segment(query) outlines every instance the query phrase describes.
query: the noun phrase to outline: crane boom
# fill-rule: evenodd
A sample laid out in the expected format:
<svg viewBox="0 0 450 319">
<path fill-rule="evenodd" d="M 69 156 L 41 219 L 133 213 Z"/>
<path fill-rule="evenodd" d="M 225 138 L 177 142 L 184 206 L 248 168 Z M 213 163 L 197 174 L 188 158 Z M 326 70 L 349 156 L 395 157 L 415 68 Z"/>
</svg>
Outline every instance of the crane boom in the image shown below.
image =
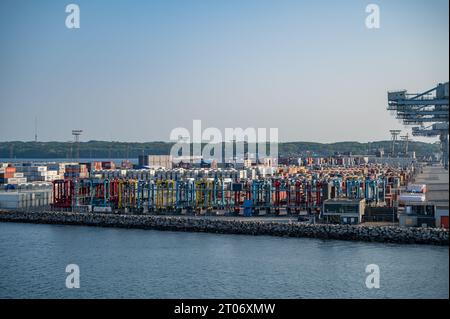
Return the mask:
<svg viewBox="0 0 450 319">
<path fill-rule="evenodd" d="M 449 161 L 449 82 L 444 83 L 439 83 L 437 86 L 422 93 L 412 94 L 408 94 L 406 90 L 388 92 L 388 105 L 387 110 L 396 112 L 396 118 L 402 120 L 404 125 L 420 125 L 411 128 L 413 136 L 421 136 L 430 137 L 439 136 L 441 144 L 442 160 L 445 168 L 448 169 Z M 431 125 L 425 127 L 423 123 L 431 123 Z"/>
</svg>

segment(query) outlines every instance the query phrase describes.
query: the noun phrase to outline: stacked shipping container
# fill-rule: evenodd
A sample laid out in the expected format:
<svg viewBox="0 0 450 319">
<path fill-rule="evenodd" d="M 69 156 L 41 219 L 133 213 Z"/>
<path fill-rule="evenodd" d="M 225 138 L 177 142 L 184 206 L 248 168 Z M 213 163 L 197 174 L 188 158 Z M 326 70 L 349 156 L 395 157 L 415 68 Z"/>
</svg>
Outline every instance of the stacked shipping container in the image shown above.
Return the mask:
<svg viewBox="0 0 450 319">
<path fill-rule="evenodd" d="M 23 174 L 19 173 L 16 172 L 16 168 L 11 166 L 3 165 L 0 168 L 0 184 L 19 184 L 28 182 L 26 178 L 24 178 Z"/>
<path fill-rule="evenodd" d="M 89 174 L 88 173 L 87 166 L 84 164 L 79 164 L 75 165 L 66 165 L 65 168 L 64 178 L 84 178 L 88 177 Z"/>
<path fill-rule="evenodd" d="M 28 182 L 36 182 L 40 181 L 44 182 L 48 181 L 49 182 L 62 177 L 58 174 L 58 170 L 48 170 L 47 166 L 40 166 L 28 165 L 24 164 L 22 165 L 18 165 L 15 167 L 17 171 L 24 175 L 22 177 L 27 179 L 24 182 L 30 181 Z"/>
</svg>

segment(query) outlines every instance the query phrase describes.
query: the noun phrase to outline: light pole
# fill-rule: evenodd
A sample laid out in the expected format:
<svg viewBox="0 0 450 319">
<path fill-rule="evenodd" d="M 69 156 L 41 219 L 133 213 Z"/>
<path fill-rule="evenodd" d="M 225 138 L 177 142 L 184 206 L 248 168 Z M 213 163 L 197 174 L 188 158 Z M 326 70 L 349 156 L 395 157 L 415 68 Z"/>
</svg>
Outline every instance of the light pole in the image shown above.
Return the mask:
<svg viewBox="0 0 450 319">
<path fill-rule="evenodd" d="M 392 226 L 395 226 L 395 204 L 398 203 L 398 200 L 395 200 L 395 202 L 393 198 L 392 203 Z M 397 198 L 398 193 L 397 195 L 397 190 L 399 189 L 395 188 L 394 189 L 394 193 Z"/>
<path fill-rule="evenodd" d="M 76 157 L 79 162 L 79 138 L 83 131 L 81 130 L 72 130 L 72 134 L 74 137 L 75 144 L 76 148 Z"/>
<path fill-rule="evenodd" d="M 395 206 L 393 202 L 392 213 L 392 226 L 394 226 L 395 216 Z"/>
</svg>

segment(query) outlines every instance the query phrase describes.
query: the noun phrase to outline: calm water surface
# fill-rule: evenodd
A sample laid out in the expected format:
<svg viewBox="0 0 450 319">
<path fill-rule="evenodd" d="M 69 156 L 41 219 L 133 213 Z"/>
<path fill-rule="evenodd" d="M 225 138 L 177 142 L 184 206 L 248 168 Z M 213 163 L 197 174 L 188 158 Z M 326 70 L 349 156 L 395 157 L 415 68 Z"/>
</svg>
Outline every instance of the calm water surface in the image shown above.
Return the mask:
<svg viewBox="0 0 450 319">
<path fill-rule="evenodd" d="M 245 298 L 449 298 L 449 247 L 368 243 L 259 236 L 225 235 L 71 226 L 0 223 L 0 298 Z M 369 264 L 377 264 L 380 268 L 380 289 L 367 289 L 365 285 L 365 267 Z M 81 288 L 77 289 L 65 288 L 66 264 L 79 264 Z"/>
</svg>

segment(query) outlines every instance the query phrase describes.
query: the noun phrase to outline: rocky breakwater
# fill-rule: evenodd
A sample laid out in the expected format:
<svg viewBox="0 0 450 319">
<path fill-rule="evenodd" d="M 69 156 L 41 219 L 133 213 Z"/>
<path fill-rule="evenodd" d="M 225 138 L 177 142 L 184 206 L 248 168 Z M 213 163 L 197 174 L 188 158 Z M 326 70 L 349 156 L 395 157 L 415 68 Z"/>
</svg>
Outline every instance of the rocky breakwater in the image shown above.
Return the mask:
<svg viewBox="0 0 450 319">
<path fill-rule="evenodd" d="M 128 215 L 89 213 L 55 212 L 32 212 L 0 211 L 0 221 L 7 222 L 17 222 L 72 225 L 82 225 L 108 227 L 135 228 L 163 230 L 201 232 L 230 234 L 263 235 L 328 239 L 409 244 L 420 244 L 449 245 L 449 231 L 444 229 L 426 228 L 409 228 L 389 226 L 339 225 L 309 224 L 304 223 L 268 222 L 261 220 L 247 220 L 243 218 L 201 218 L 178 216 Z"/>
</svg>

